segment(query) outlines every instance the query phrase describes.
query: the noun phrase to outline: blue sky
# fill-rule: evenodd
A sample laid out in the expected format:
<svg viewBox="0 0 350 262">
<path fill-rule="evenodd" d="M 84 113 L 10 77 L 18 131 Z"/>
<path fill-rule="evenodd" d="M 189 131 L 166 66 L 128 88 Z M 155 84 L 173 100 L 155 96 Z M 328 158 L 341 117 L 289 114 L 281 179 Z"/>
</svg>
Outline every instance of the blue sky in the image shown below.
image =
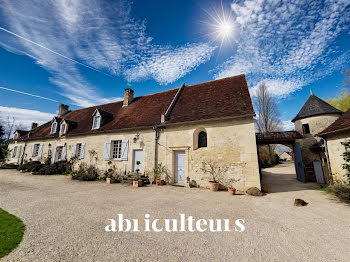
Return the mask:
<svg viewBox="0 0 350 262">
<path fill-rule="evenodd" d="M 294 117 L 308 97 L 311 88 L 315 94 L 324 99 L 333 97 L 342 91 L 343 70 L 350 66 L 350 42 L 349 29 L 350 11 L 348 0 L 310 1 L 280 1 L 276 0 L 236 1 L 214 1 L 198 0 L 176 1 L 136 1 L 60 0 L 50 1 L 0 0 L 0 87 L 41 96 L 50 100 L 0 89 L 0 112 L 1 116 L 14 115 L 24 127 L 35 121 L 42 123 L 50 119 L 55 114 L 60 103 L 69 104 L 71 109 L 114 101 L 121 98 L 125 87 L 133 87 L 136 96 L 162 91 L 179 86 L 183 83 L 192 84 L 234 75 L 245 73 L 253 97 L 259 83 L 264 82 L 278 101 L 282 119 L 288 128 L 292 126 L 287 122 Z M 224 38 L 219 23 L 224 19 L 230 25 L 228 37 Z"/>
</svg>

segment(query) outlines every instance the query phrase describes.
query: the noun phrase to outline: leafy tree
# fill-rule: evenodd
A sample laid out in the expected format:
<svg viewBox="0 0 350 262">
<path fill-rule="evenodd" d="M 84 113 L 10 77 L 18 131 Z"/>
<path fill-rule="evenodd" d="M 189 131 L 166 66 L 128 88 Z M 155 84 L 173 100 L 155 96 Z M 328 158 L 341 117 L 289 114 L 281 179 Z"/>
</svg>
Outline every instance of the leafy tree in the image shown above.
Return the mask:
<svg viewBox="0 0 350 262">
<path fill-rule="evenodd" d="M 345 112 L 346 111 L 349 109 L 350 109 L 350 91 L 344 91 L 339 95 L 331 99 L 326 100 L 328 103 L 336 108 Z"/>
</svg>

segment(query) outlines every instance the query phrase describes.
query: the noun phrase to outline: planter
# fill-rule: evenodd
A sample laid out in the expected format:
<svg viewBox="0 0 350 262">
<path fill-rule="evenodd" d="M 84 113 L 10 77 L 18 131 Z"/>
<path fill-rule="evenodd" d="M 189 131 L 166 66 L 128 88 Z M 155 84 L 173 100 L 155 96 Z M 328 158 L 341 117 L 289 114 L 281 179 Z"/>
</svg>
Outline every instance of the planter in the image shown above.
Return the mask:
<svg viewBox="0 0 350 262">
<path fill-rule="evenodd" d="M 165 181 L 161 179 L 156 179 L 156 184 L 160 186 L 160 185 L 164 185 L 165 183 Z"/>
<path fill-rule="evenodd" d="M 115 178 L 108 178 L 107 176 L 106 181 L 106 183 L 109 184 L 115 183 Z"/>
<path fill-rule="evenodd" d="M 211 191 L 218 191 L 219 187 L 219 183 L 214 181 L 209 181 L 209 187 Z"/>
<path fill-rule="evenodd" d="M 133 186 L 136 187 L 142 187 L 142 180 L 136 180 L 138 181 L 133 181 Z"/>
<path fill-rule="evenodd" d="M 262 189 L 261 191 L 265 193 L 268 193 L 268 187 L 266 186 L 262 186 L 261 190 Z"/>
<path fill-rule="evenodd" d="M 236 191 L 236 189 L 234 188 L 228 188 L 228 191 L 230 195 L 235 195 Z"/>
</svg>

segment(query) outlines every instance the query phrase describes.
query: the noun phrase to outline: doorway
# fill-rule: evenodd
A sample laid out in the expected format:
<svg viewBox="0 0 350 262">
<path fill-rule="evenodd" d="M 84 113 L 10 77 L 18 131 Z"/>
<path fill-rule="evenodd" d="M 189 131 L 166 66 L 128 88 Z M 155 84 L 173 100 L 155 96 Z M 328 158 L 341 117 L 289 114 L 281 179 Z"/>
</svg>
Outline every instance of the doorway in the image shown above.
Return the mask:
<svg viewBox="0 0 350 262">
<path fill-rule="evenodd" d="M 133 171 L 136 172 L 141 172 L 142 168 L 143 156 L 143 150 L 134 150 L 133 153 L 133 160 L 134 158 L 133 165 Z"/>
<path fill-rule="evenodd" d="M 175 154 L 175 175 L 174 180 L 175 184 L 185 184 L 186 178 L 186 171 L 185 173 L 186 165 L 186 155 L 185 151 L 176 151 Z"/>
</svg>

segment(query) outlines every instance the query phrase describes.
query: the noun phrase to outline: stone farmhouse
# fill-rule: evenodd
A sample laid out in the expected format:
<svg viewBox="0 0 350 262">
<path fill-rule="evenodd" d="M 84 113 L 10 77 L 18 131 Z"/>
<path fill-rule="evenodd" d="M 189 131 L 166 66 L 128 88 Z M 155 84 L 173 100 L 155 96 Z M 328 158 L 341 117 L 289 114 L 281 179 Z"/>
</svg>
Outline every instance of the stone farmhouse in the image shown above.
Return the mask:
<svg viewBox="0 0 350 262">
<path fill-rule="evenodd" d="M 113 165 L 121 172 L 133 172 L 137 170 L 142 173 L 151 172 L 157 163 L 162 163 L 167 169 L 167 174 L 165 178 L 169 184 L 184 184 L 189 181 L 204 187 L 208 186 L 209 177 L 201 169 L 203 162 L 215 161 L 226 167 L 225 177 L 231 177 L 240 178 L 236 188 L 243 191 L 250 187 L 256 187 L 260 189 L 260 182 L 256 140 L 254 126 L 254 112 L 245 76 L 240 75 L 222 79 L 188 86 L 184 85 L 178 88 L 154 94 L 138 97 L 134 97 L 134 91 L 129 88 L 125 89 L 124 100 L 116 102 L 70 111 L 68 106 L 60 105 L 58 113 L 51 121 L 39 126 L 34 123 L 30 131 L 16 131 L 14 139 L 9 145 L 11 162 L 21 163 L 25 161 L 34 160 L 55 162 L 64 160 L 68 160 L 72 157 L 78 157 L 80 162 L 91 164 L 98 168 L 102 173 Z"/>
<path fill-rule="evenodd" d="M 319 137 L 324 138 L 327 144 L 327 148 L 329 159 L 331 171 L 334 179 L 343 180 L 345 179 L 345 171 L 342 167 L 345 162 L 344 161 L 342 155 L 345 151 L 344 147 L 341 143 L 346 141 L 350 139 L 350 108 L 328 127 L 322 131 L 318 135 Z"/>
</svg>

